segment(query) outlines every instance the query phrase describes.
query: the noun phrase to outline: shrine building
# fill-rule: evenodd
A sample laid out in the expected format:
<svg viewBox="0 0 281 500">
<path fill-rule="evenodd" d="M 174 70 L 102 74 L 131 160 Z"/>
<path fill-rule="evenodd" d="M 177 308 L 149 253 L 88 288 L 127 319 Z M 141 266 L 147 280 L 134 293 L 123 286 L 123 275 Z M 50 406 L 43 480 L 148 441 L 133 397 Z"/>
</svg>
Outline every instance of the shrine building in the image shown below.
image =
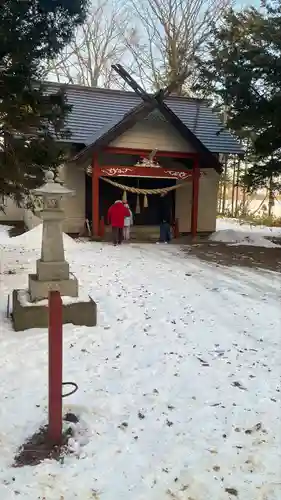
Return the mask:
<svg viewBox="0 0 281 500">
<path fill-rule="evenodd" d="M 239 155 L 243 154 L 239 141 L 227 130 L 205 100 L 170 95 L 166 96 L 160 93 L 150 97 L 146 93 L 83 87 L 75 85 L 65 85 L 68 102 L 73 107 L 68 117 L 67 126 L 71 133 L 69 140 L 70 154 L 71 160 L 61 168 L 61 177 L 67 187 L 75 189 L 75 195 L 66 201 L 64 231 L 73 234 L 82 234 L 86 222 L 94 237 L 101 235 L 101 226 L 106 217 L 109 206 L 117 199 L 127 199 L 134 216 L 134 229 L 150 234 L 158 230 L 158 206 L 160 194 L 164 192 L 169 199 L 172 219 L 177 222 L 179 233 L 184 234 L 210 233 L 215 230 L 216 222 L 218 185 L 222 167 L 220 161 L 221 155 Z M 56 91 L 60 84 L 50 84 L 51 89 Z"/>
</svg>

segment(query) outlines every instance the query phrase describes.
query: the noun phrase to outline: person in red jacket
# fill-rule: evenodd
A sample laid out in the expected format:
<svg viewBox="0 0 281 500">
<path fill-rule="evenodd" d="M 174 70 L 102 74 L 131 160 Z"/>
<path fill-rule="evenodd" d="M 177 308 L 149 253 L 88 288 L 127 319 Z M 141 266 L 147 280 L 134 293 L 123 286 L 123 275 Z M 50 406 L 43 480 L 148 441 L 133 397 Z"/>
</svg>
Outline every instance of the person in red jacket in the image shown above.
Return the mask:
<svg viewBox="0 0 281 500">
<path fill-rule="evenodd" d="M 130 216 L 130 213 L 121 200 L 117 200 L 108 210 L 108 223 L 111 224 L 112 230 L 112 236 L 114 245 L 121 244 L 123 238 L 124 218 Z"/>
</svg>

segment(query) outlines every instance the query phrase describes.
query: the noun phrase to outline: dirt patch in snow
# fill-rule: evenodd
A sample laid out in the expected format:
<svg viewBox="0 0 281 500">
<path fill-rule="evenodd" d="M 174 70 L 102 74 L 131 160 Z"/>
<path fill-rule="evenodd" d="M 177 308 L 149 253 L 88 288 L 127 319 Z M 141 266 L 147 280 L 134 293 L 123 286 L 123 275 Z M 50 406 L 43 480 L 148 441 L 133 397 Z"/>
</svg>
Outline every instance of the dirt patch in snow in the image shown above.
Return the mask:
<svg viewBox="0 0 281 500">
<path fill-rule="evenodd" d="M 67 450 L 67 445 L 68 437 L 63 435 L 62 444 L 60 445 L 53 445 L 49 442 L 48 437 L 48 431 L 47 427 L 41 427 L 34 435 L 29 438 L 19 450 L 15 458 L 14 463 L 14 467 L 22 467 L 27 465 L 32 466 L 38 465 L 41 462 L 46 459 L 52 459 L 59 460 L 62 456 L 66 454 Z"/>
<path fill-rule="evenodd" d="M 188 252 L 189 255 L 195 256 L 202 260 L 215 263 L 226 266 L 238 266 L 269 270 L 277 272 L 281 272 L 281 249 L 277 247 L 275 248 L 266 248 L 253 246 L 230 246 L 221 242 L 201 242 L 203 243 L 194 244 L 188 247 L 184 247 L 184 251 Z"/>
<path fill-rule="evenodd" d="M 60 445 L 55 445 L 50 442 L 48 434 L 48 426 L 42 427 L 23 444 L 18 451 L 15 457 L 13 466 L 17 468 L 29 465 L 29 466 L 33 466 L 37 465 L 46 459 L 63 460 L 63 457 L 70 453 L 68 443 L 69 439 L 72 435 L 72 430 L 70 426 L 62 435 L 62 440 Z M 74 414 L 68 414 L 64 417 L 64 421 L 69 422 L 76 423 L 80 420 Z"/>
</svg>

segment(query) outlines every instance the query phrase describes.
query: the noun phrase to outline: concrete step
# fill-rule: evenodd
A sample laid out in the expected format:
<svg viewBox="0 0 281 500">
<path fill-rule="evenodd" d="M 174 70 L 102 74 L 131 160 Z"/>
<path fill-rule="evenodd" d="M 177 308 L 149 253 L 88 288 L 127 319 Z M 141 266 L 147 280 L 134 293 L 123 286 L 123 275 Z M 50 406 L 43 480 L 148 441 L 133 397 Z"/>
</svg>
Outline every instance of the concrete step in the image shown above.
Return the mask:
<svg viewBox="0 0 281 500">
<path fill-rule="evenodd" d="M 159 238 L 159 227 L 157 226 L 133 226 L 131 229 L 131 240 L 144 241 L 157 241 Z M 111 228 L 108 226 L 106 226 L 105 231 L 105 238 L 106 240 L 111 238 Z"/>
</svg>

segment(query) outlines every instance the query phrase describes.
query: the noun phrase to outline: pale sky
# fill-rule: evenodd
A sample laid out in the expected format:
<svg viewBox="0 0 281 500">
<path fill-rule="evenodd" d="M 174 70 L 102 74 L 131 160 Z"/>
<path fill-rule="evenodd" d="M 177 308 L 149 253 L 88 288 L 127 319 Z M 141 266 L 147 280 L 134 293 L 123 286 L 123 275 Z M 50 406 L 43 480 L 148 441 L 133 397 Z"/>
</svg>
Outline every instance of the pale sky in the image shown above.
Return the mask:
<svg viewBox="0 0 281 500">
<path fill-rule="evenodd" d="M 253 5 L 257 7 L 260 5 L 260 0 L 236 0 L 235 4 L 238 6 L 246 7 L 247 6 Z"/>
</svg>

